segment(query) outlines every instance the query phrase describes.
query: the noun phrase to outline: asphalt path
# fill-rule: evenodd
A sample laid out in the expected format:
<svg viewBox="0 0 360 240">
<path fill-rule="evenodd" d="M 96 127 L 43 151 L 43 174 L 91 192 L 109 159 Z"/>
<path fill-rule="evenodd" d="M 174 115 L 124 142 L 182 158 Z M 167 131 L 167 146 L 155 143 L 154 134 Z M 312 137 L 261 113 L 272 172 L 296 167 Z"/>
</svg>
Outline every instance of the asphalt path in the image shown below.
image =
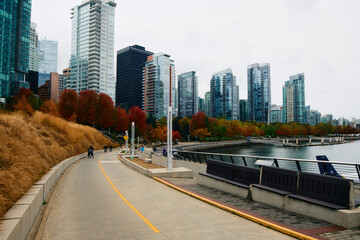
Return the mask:
<svg viewBox="0 0 360 240">
<path fill-rule="evenodd" d="M 264 227 L 195 199 L 168 187 L 129 168 L 119 161 L 115 152 L 98 154 L 92 159 L 85 158 L 72 165 L 64 174 L 55 188 L 49 202 L 36 236 L 38 240 L 53 239 L 93 239 L 100 240 L 105 239 L 109 240 L 116 239 L 259 239 L 292 239 L 286 235 Z"/>
</svg>

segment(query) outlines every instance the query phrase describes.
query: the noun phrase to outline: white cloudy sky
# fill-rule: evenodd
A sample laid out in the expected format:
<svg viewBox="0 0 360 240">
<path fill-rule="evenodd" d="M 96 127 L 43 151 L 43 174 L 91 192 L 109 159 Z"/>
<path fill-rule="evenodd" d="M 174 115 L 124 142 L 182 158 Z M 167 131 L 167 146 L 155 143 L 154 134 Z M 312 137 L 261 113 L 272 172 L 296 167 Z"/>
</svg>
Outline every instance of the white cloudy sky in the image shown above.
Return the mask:
<svg viewBox="0 0 360 240">
<path fill-rule="evenodd" d="M 199 95 L 204 98 L 204 93 L 210 89 L 210 77 L 214 73 L 230 66 L 237 77 L 237 83 L 240 87 L 240 98 L 247 98 L 247 65 L 257 62 L 261 63 L 268 62 L 271 66 L 272 103 L 282 105 L 282 86 L 290 75 L 305 72 L 306 104 L 324 114 L 331 113 L 336 117 L 360 118 L 360 1 L 356 0 L 180 0 L 176 1 L 162 0 L 114 0 L 117 4 L 115 20 L 115 51 L 130 45 L 138 44 L 153 52 L 164 52 L 172 56 L 175 61 L 177 75 L 189 71 L 196 71 L 199 79 Z M 32 21 L 38 24 L 37 29 L 40 39 L 46 38 L 59 41 L 58 72 L 69 65 L 71 30 L 70 8 L 80 4 L 82 0 L 32 0 Z"/>
</svg>

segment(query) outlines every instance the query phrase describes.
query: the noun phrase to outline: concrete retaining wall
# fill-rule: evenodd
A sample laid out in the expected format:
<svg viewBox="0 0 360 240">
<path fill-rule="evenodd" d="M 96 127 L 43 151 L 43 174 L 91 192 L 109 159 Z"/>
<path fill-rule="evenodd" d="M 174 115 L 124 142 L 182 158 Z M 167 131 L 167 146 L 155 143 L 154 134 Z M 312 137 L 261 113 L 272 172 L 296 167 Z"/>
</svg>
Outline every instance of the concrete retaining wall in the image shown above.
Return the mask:
<svg viewBox="0 0 360 240">
<path fill-rule="evenodd" d="M 54 184 L 63 172 L 73 163 L 87 156 L 87 152 L 79 155 L 66 159 L 55 166 L 37 182 L 29 189 L 27 193 L 22 196 L 4 216 L 0 222 L 0 240 L 25 240 L 27 237 L 40 211 L 42 206 Z M 96 150 L 93 154 L 103 152 L 103 150 Z"/>
</svg>

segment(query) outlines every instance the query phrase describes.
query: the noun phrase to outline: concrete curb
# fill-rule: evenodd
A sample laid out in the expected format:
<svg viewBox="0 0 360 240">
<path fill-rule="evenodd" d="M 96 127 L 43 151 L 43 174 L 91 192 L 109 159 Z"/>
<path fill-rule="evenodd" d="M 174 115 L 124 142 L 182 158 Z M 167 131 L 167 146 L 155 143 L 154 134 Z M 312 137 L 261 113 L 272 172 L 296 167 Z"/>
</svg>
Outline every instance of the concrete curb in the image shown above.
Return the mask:
<svg viewBox="0 0 360 240">
<path fill-rule="evenodd" d="M 55 166 L 28 190 L 13 206 L 4 216 L 0 222 L 0 240 L 26 240 L 27 237 L 36 219 L 45 200 L 54 184 L 60 176 L 70 165 L 87 156 L 87 152 L 69 158 L 64 160 Z M 103 150 L 96 150 L 93 154 L 103 152 Z"/>
</svg>

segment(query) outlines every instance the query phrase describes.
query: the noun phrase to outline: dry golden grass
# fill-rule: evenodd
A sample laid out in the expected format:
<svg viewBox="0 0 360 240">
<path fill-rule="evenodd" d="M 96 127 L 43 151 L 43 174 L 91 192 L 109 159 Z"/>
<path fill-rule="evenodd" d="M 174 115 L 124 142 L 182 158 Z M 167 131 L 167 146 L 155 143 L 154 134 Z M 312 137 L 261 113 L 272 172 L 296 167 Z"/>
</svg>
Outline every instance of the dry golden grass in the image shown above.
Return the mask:
<svg viewBox="0 0 360 240">
<path fill-rule="evenodd" d="M 105 144 L 114 147 L 118 147 L 96 130 L 90 127 L 68 122 L 60 118 L 39 112 L 35 112 L 33 116 L 29 117 L 20 113 L 8 113 L 0 112 L 0 212 L 1 218 L 9 208 L 37 181 L 54 166 L 58 163 L 67 158 L 87 151 L 88 147 L 92 144 L 95 149 L 102 149 Z"/>
</svg>

